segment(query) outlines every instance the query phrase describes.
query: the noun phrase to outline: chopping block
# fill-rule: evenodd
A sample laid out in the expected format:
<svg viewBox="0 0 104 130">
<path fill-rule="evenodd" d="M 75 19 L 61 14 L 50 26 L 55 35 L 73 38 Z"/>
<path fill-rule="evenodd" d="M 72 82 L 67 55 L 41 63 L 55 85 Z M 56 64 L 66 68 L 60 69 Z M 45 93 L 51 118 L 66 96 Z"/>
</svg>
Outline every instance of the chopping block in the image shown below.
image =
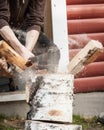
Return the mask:
<svg viewBox="0 0 104 130">
<path fill-rule="evenodd" d="M 34 74 L 30 81 L 27 81 L 26 88 L 26 98 L 28 103 L 30 107 L 30 111 L 28 112 L 27 117 L 28 120 L 37 121 L 37 120 L 39 121 L 56 122 L 64 123 L 68 123 L 72 122 L 72 115 L 73 93 L 73 75 L 67 74 Z"/>
<path fill-rule="evenodd" d="M 72 121 L 73 113 L 73 84 L 74 76 L 70 74 L 33 74 L 35 75 L 31 77 L 31 80 L 27 81 L 26 86 L 26 100 L 30 107 L 30 111 L 27 114 L 27 119 L 25 123 L 25 130 L 82 130 L 81 126 L 75 125 L 71 125 Z"/>
</svg>

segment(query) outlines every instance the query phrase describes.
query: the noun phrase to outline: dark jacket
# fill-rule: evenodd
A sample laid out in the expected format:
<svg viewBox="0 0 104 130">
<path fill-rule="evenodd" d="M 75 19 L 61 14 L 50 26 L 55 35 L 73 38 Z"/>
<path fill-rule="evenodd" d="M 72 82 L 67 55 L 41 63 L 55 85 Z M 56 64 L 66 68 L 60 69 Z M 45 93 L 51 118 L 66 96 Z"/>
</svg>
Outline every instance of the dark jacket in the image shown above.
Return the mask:
<svg viewBox="0 0 104 130">
<path fill-rule="evenodd" d="M 47 0 L 0 0 L 0 30 L 3 26 L 8 25 L 12 26 L 10 27 L 20 28 L 18 29 L 22 28 L 28 30 L 34 29 L 39 31 L 43 28 L 44 20 L 44 13 L 45 1 Z"/>
</svg>

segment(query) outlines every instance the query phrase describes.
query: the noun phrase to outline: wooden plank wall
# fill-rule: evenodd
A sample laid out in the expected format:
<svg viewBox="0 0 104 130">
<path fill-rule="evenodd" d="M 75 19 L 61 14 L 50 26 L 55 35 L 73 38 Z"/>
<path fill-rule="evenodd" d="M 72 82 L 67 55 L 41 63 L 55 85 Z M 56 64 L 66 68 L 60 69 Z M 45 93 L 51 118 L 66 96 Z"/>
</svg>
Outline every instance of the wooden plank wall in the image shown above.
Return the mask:
<svg viewBox="0 0 104 130">
<path fill-rule="evenodd" d="M 104 0 L 66 0 L 67 6 L 67 19 L 68 27 L 69 45 L 69 51 L 70 59 L 72 59 L 74 55 L 78 52 L 87 44 L 90 39 L 92 39 L 100 41 L 104 46 Z M 98 57 L 98 58 L 95 62 L 90 64 L 86 66 L 84 70 L 75 77 L 74 86 L 75 84 L 75 93 L 87 92 L 100 91 L 104 91 L 104 52 L 102 55 Z"/>
</svg>

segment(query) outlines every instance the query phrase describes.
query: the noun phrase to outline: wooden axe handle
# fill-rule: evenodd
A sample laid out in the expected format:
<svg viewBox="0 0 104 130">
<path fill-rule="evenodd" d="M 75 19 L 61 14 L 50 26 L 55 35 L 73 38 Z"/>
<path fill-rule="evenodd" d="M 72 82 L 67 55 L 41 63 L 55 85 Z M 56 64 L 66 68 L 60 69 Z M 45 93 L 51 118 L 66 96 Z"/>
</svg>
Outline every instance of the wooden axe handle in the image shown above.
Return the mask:
<svg viewBox="0 0 104 130">
<path fill-rule="evenodd" d="M 5 58 L 8 63 L 14 65 L 15 65 L 19 67 L 23 70 L 24 70 L 28 67 L 32 65 L 33 64 L 29 61 L 20 56 L 14 49 L 9 46 L 6 42 L 2 40 L 1 42 L 0 40 L 0 56 Z"/>
</svg>

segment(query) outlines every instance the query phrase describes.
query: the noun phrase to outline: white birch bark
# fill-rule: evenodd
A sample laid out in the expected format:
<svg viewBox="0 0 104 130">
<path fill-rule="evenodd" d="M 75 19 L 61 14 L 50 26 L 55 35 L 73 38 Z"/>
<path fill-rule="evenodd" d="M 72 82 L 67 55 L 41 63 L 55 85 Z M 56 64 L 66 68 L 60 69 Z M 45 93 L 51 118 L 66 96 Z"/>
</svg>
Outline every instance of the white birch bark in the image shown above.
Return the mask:
<svg viewBox="0 0 104 130">
<path fill-rule="evenodd" d="M 51 123 L 42 122 L 32 121 L 26 121 L 26 125 L 25 130 L 82 130 L 82 127 L 78 125 L 68 124 L 57 124 L 53 123 L 55 124 Z"/>
<path fill-rule="evenodd" d="M 45 75 L 38 75 L 34 77 L 34 81 L 30 81 L 30 84 L 28 81 L 26 88 L 27 88 L 27 100 L 29 103 L 30 107 L 30 111 L 28 114 L 28 119 L 31 120 L 47 121 L 56 122 L 62 122 L 66 123 L 68 122 L 72 122 L 72 114 L 73 106 L 72 108 L 73 100 L 73 76 L 68 74 L 60 74 L 62 75 L 56 74 L 47 74 Z M 30 90 L 30 92 L 28 92 L 29 88 Z"/>
</svg>

